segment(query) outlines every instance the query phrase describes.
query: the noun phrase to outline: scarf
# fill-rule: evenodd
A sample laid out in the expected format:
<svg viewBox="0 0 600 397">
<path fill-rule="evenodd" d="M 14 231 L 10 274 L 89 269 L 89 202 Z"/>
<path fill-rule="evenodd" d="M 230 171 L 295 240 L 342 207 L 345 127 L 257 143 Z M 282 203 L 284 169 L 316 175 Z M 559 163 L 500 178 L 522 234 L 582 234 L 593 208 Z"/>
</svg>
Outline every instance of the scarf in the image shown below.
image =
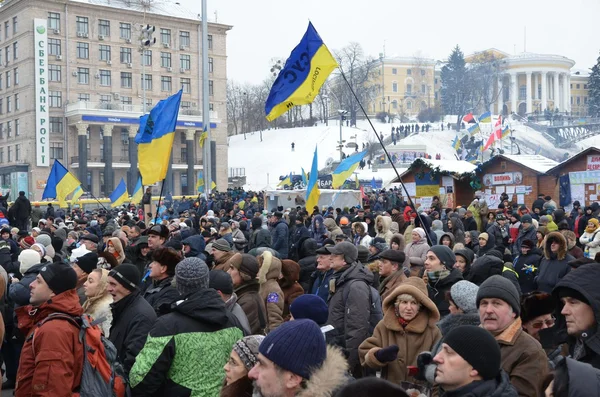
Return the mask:
<svg viewBox="0 0 600 397">
<path fill-rule="evenodd" d="M 394 307 L 396 316 L 399 324 L 404 328 L 406 328 L 410 322 L 401 317 L 400 312 L 399 314 L 399 309 L 397 304 L 395 304 Z"/>
<path fill-rule="evenodd" d="M 450 270 L 446 269 L 442 270 L 430 272 L 427 272 L 427 277 L 430 283 L 434 284 L 438 282 L 440 280 L 446 277 L 450 274 Z"/>
<path fill-rule="evenodd" d="M 596 227 L 591 228 L 588 226 L 586 226 L 585 231 L 586 232 L 592 234 L 597 231 L 598 228 Z"/>
</svg>

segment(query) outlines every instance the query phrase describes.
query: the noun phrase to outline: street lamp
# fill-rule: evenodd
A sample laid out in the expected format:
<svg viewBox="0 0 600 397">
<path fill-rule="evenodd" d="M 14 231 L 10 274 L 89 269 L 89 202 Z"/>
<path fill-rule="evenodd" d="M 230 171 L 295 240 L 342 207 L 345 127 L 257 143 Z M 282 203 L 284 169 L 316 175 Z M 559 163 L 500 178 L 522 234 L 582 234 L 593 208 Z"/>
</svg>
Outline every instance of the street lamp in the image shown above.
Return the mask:
<svg viewBox="0 0 600 397">
<path fill-rule="evenodd" d="M 343 122 L 347 113 L 347 111 L 345 110 L 338 110 L 338 112 L 340 116 L 340 138 L 339 142 L 340 158 L 340 163 L 343 159 L 343 153 L 342 148 L 343 150 L 342 130 Z"/>
<path fill-rule="evenodd" d="M 247 92 L 243 92 L 242 107 L 242 113 L 241 128 L 244 136 L 244 140 L 246 140 L 246 136 L 244 127 L 245 113 L 245 108 L 247 105 Z"/>
<path fill-rule="evenodd" d="M 146 49 L 156 43 L 156 38 L 151 37 L 155 31 L 155 26 L 148 25 L 144 26 L 142 24 L 141 30 L 141 34 L 140 39 L 141 43 L 142 65 L 142 84 L 143 98 L 142 111 L 144 115 L 146 112 L 146 90 L 145 67 L 145 53 Z"/>
</svg>

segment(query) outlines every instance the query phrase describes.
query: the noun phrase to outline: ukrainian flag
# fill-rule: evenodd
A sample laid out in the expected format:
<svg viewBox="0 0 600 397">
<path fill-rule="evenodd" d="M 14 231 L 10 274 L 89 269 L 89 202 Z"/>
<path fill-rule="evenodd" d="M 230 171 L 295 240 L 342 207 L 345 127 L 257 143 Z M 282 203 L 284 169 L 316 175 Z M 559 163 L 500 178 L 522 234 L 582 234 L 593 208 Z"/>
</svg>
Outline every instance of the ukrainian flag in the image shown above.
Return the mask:
<svg viewBox="0 0 600 397">
<path fill-rule="evenodd" d="M 479 116 L 479 121 L 481 123 L 491 123 L 491 113 L 492 112 L 488 111 Z"/>
<path fill-rule="evenodd" d="M 474 125 L 468 128 L 468 133 L 469 131 L 470 136 L 473 136 L 480 132 L 480 128 L 478 123 L 475 123 Z"/>
<path fill-rule="evenodd" d="M 343 160 L 336 168 L 332 175 L 332 185 L 334 189 L 342 186 L 346 180 L 351 176 L 358 166 L 366 154 L 366 150 L 352 155 Z"/>
<path fill-rule="evenodd" d="M 211 181 L 211 190 L 214 190 L 217 186 L 215 181 Z"/>
<path fill-rule="evenodd" d="M 300 42 L 291 53 L 284 67 L 279 74 L 273 85 L 265 105 L 266 119 L 272 121 L 287 111 L 292 107 L 312 103 L 324 83 L 333 70 L 339 65 L 323 42 L 311 22 Z"/>
<path fill-rule="evenodd" d="M 292 174 L 290 171 L 290 173 L 287 177 L 280 181 L 280 183 L 276 186 L 280 187 L 284 187 L 286 185 L 291 186 L 292 184 Z"/>
<path fill-rule="evenodd" d="M 206 126 L 203 131 L 199 138 L 199 142 L 200 148 L 203 148 L 206 138 L 207 140 L 208 134 L 206 128 Z"/>
<path fill-rule="evenodd" d="M 76 203 L 83 194 L 84 193 L 82 188 L 80 184 L 73 193 L 73 195 L 71 199 L 71 203 L 73 204 L 77 204 Z"/>
<path fill-rule="evenodd" d="M 151 185 L 165 179 L 169 164 L 182 94 L 182 89 L 178 93 L 164 100 L 159 101 L 149 114 L 140 117 L 140 126 L 139 131 L 135 138 L 138 148 L 139 170 L 142 176 L 144 185 Z"/>
<path fill-rule="evenodd" d="M 439 182 L 440 184 L 439 176 L 434 177 L 428 172 L 424 172 L 421 178 L 417 176 L 415 179 L 416 189 L 416 197 L 424 197 L 435 196 L 439 194 Z"/>
<path fill-rule="evenodd" d="M 301 168 L 302 174 L 302 182 L 305 187 L 308 185 L 308 177 L 303 168 L 303 167 Z"/>
<path fill-rule="evenodd" d="M 311 170 L 306 193 L 306 209 L 311 215 L 314 207 L 318 205 L 320 195 L 320 191 L 318 187 L 318 160 L 317 147 L 315 147 Z"/>
<path fill-rule="evenodd" d="M 196 191 L 200 193 L 204 192 L 204 185 L 203 172 L 201 171 L 199 171 L 197 180 L 196 185 Z"/>
<path fill-rule="evenodd" d="M 142 180 L 141 176 L 139 176 L 135 186 L 134 189 L 130 202 L 136 203 L 140 203 L 143 195 L 143 189 Z"/>
<path fill-rule="evenodd" d="M 126 187 L 123 177 L 120 182 L 113 192 L 111 193 L 109 197 L 111 204 L 112 208 L 119 206 L 127 200 L 129 196 Z"/>
<path fill-rule="evenodd" d="M 52 198 L 53 199 L 57 199 L 60 207 L 67 207 L 66 196 L 70 194 L 81 185 L 81 182 L 71 173 L 57 160 L 55 160 L 47 181 L 42 197 L 42 199 Z"/>
<path fill-rule="evenodd" d="M 511 132 L 511 131 L 507 124 L 502 130 L 502 138 L 510 137 L 509 136 Z"/>
<path fill-rule="evenodd" d="M 456 151 L 457 150 L 459 149 L 461 145 L 461 141 L 458 139 L 458 135 L 457 133 L 453 142 L 453 147 Z"/>
</svg>

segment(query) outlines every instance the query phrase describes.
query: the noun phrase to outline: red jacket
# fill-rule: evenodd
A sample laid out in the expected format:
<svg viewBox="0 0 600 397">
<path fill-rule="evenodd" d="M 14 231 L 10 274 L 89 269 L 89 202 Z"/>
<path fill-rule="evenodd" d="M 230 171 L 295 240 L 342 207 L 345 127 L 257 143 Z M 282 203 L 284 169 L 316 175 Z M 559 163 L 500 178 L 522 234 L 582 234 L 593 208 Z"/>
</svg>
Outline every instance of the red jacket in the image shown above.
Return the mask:
<svg viewBox="0 0 600 397">
<path fill-rule="evenodd" d="M 81 316 L 83 312 L 76 290 L 72 289 L 58 295 L 36 308 L 29 305 L 16 309 L 18 321 L 18 326 L 22 333 L 27 336 L 21 353 L 15 392 L 16 397 L 42 396 L 53 397 L 70 397 L 77 394 L 73 392 L 79 385 L 81 379 L 83 363 L 83 345 L 78 341 L 79 329 L 67 320 L 61 319 L 50 320 L 40 327 L 36 326 L 50 314 L 60 312 L 75 316 Z"/>
</svg>

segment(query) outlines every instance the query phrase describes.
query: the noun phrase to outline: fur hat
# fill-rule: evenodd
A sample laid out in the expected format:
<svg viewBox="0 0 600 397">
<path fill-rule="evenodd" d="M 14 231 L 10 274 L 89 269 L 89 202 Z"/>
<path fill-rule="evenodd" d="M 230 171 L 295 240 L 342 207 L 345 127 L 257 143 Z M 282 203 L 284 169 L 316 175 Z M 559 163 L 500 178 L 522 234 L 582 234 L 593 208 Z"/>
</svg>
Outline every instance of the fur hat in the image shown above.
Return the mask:
<svg viewBox="0 0 600 397">
<path fill-rule="evenodd" d="M 550 294 L 539 291 L 533 291 L 523 295 L 521 301 L 521 319 L 523 323 L 525 323 L 537 317 L 553 313 L 555 308 L 555 302 Z"/>
<path fill-rule="evenodd" d="M 33 266 L 41 262 L 40 254 L 36 251 L 31 249 L 25 249 L 21 251 L 18 257 L 18 261 L 20 264 L 19 273 L 24 274 Z"/>
</svg>

